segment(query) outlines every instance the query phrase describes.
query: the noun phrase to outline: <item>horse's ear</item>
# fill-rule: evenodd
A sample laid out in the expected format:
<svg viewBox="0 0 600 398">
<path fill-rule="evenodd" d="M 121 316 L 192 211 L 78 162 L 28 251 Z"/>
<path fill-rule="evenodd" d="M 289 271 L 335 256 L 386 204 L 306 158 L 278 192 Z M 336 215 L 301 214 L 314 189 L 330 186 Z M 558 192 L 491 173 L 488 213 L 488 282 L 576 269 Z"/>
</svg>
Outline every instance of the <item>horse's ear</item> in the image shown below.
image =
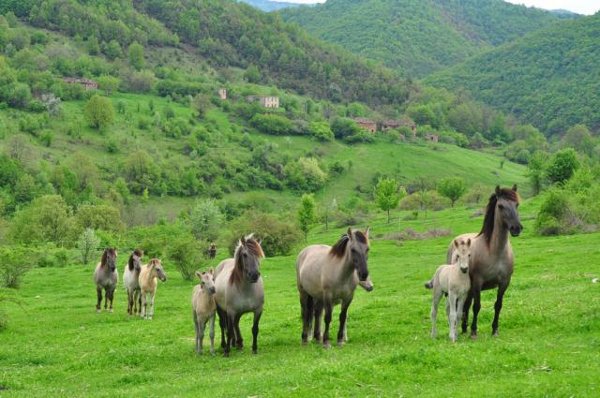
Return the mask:
<svg viewBox="0 0 600 398">
<path fill-rule="evenodd" d="M 214 268 L 209 268 L 208 273 L 212 275 L 214 275 Z"/>
<path fill-rule="evenodd" d="M 352 239 L 352 232 L 351 227 L 348 227 L 347 234 L 348 237 L 351 241 Z"/>
<path fill-rule="evenodd" d="M 471 243 L 471 239 L 469 238 L 467 241 L 467 247 L 470 247 Z"/>
<path fill-rule="evenodd" d="M 453 242 L 456 248 L 460 247 L 459 246 L 458 238 L 457 240 L 456 238 Z"/>
<path fill-rule="evenodd" d="M 370 226 L 367 226 L 367 227 L 364 233 L 365 237 L 368 239 L 369 236 Z"/>
<path fill-rule="evenodd" d="M 200 272 L 198 271 L 196 271 L 195 274 L 200 280 L 202 276 Z"/>
<path fill-rule="evenodd" d="M 241 244 L 244 245 L 246 244 L 246 241 L 245 236 L 242 236 L 240 239 Z"/>
<path fill-rule="evenodd" d="M 497 185 L 495 189 L 495 193 L 496 195 L 500 195 L 501 193 L 501 189 L 499 185 Z"/>
<path fill-rule="evenodd" d="M 512 188 L 513 191 L 516 192 L 517 192 L 517 184 L 514 184 Z"/>
</svg>

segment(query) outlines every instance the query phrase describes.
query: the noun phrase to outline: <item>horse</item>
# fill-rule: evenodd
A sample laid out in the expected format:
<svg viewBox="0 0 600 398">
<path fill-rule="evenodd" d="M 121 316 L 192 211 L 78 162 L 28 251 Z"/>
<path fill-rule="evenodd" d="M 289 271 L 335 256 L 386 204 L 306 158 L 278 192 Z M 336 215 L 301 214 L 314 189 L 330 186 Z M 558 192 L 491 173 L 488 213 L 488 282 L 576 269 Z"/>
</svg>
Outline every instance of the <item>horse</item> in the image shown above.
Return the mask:
<svg viewBox="0 0 600 398">
<path fill-rule="evenodd" d="M 451 264 L 446 264 L 438 267 L 433 277 L 429 282 L 425 283 L 425 287 L 429 289 L 433 289 L 432 294 L 431 319 L 432 323 L 432 329 L 431 334 L 434 339 L 437 335 L 437 311 L 440 299 L 444 293 L 447 297 L 446 308 L 448 320 L 450 328 L 449 336 L 453 343 L 457 338 L 457 331 L 458 313 L 463 311 L 462 310 L 470 289 L 469 264 L 471 239 L 465 240 L 454 240 L 455 251 L 454 252 L 454 258 Z"/>
<path fill-rule="evenodd" d="M 519 216 L 518 209 L 520 198 L 517 192 L 517 186 L 513 185 L 512 189 L 496 187 L 495 191 L 490 197 L 487 205 L 482 228 L 479 234 L 473 233 L 461 235 L 454 239 L 471 239 L 471 259 L 469 265 L 469 274 L 471 281 L 471 287 L 463 308 L 462 325 L 462 332 L 466 334 L 469 309 L 473 301 L 473 317 L 471 325 L 471 338 L 477 338 L 477 318 L 481 307 L 480 302 L 481 291 L 498 287 L 496 301 L 494 306 L 495 312 L 492 324 L 492 336 L 498 336 L 499 317 L 503 302 L 503 297 L 510 283 L 513 271 L 514 261 L 513 251 L 509 239 L 509 234 L 514 237 L 518 237 L 523 229 Z M 447 252 L 447 263 L 452 260 L 455 249 L 451 242 Z"/>
<path fill-rule="evenodd" d="M 200 284 L 195 286 L 192 295 L 192 312 L 195 329 L 195 345 L 197 354 L 202 354 L 202 344 L 206 323 L 210 321 L 210 342 L 211 346 L 210 351 L 214 356 L 214 335 L 216 304 L 214 297 L 215 292 L 214 277 L 214 271 L 211 267 L 207 272 L 196 272 L 195 274 L 200 280 Z"/>
<path fill-rule="evenodd" d="M 209 259 L 213 259 L 216 257 L 217 249 L 216 244 L 214 243 L 212 243 L 208 246 L 210 247 L 206 249 L 206 254 Z"/>
<path fill-rule="evenodd" d="M 139 314 L 141 310 L 141 295 L 139 281 L 139 276 L 141 269 L 141 259 L 144 253 L 139 249 L 135 249 L 131 254 L 125 267 L 123 278 L 128 297 L 128 306 L 127 311 L 129 315 Z"/>
<path fill-rule="evenodd" d="M 117 250 L 114 248 L 106 248 L 103 252 L 100 263 L 97 264 L 94 274 L 94 281 L 96 285 L 97 297 L 97 301 L 96 308 L 97 312 L 101 312 L 102 290 L 105 289 L 105 301 L 104 308 L 106 311 L 109 299 L 110 301 L 109 311 L 113 312 L 113 304 L 114 294 L 118 281 L 118 275 L 116 271 L 116 266 Z"/>
<path fill-rule="evenodd" d="M 138 279 L 140 287 L 141 297 L 141 310 L 140 317 L 147 319 L 152 319 L 154 314 L 154 302 L 157 286 L 157 278 L 164 282 L 168 279 L 165 273 L 160 260 L 154 257 L 150 262 L 142 267 Z M 148 311 L 148 300 L 147 295 L 150 295 L 150 308 Z"/>
<path fill-rule="evenodd" d="M 239 239 L 233 257 L 222 261 L 217 267 L 215 273 L 215 297 L 221 332 L 221 345 L 224 350 L 224 356 L 229 356 L 230 351 L 233 344 L 239 349 L 243 348 L 243 341 L 239 327 L 239 322 L 242 315 L 249 312 L 254 312 L 252 331 L 253 336 L 252 353 L 257 354 L 257 340 L 259 329 L 259 322 L 262 315 L 264 300 L 264 290 L 263 283 L 259 268 L 261 259 L 265 257 L 260 242 L 251 235 Z M 227 330 L 227 338 L 225 341 L 225 330 Z"/>
<path fill-rule="evenodd" d="M 347 339 L 346 328 L 347 310 L 353 299 L 354 291 L 359 284 L 367 291 L 373 290 L 373 286 L 368 277 L 369 228 L 364 232 L 348 229 L 347 233 L 343 235 L 334 246 L 322 245 L 312 245 L 305 248 L 299 253 L 296 264 L 297 287 L 299 292 L 303 325 L 303 329 L 301 337 L 303 345 L 307 343 L 313 319 L 314 317 L 314 328 L 313 337 L 318 343 L 321 339 L 320 324 L 323 308 L 325 311 L 325 329 L 322 337 L 324 348 L 330 348 L 329 331 L 334 305 L 341 303 L 340 324 L 336 342 L 341 346 Z"/>
</svg>

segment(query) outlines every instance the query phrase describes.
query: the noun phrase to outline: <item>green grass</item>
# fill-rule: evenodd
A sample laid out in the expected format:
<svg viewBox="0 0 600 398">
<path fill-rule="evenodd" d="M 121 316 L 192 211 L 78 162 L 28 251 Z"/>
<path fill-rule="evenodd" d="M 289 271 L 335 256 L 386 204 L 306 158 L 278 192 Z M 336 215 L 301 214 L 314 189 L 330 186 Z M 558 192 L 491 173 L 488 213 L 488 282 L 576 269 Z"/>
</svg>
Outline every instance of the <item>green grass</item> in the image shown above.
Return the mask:
<svg viewBox="0 0 600 398">
<path fill-rule="evenodd" d="M 494 292 L 483 292 L 479 339 L 474 342 L 462 334 L 456 344 L 449 342 L 444 316 L 437 319 L 441 337 L 433 341 L 429 336 L 430 293 L 421 286 L 443 260 L 450 237 L 419 241 L 395 242 L 373 238 L 369 265 L 375 288 L 370 294 L 359 289 L 350 308 L 348 330 L 350 341 L 343 347 L 326 350 L 314 344 L 303 347 L 300 343 L 299 305 L 295 285 L 294 256 L 265 259 L 262 268 L 267 296 L 261 325 L 258 356 L 249 353 L 251 315 L 242 318 L 242 330 L 247 347 L 228 358 L 195 355 L 190 305 L 192 283 L 182 281 L 174 269 L 167 269 L 169 280 L 158 288 L 155 319 L 150 322 L 127 317 L 124 290 L 118 288 L 114 313 L 96 314 L 91 266 L 70 265 L 62 268 L 36 268 L 27 274 L 19 294 L 23 307 L 6 303 L 9 325 L 0 335 L 0 383 L 3 397 L 62 396 L 197 396 L 228 397 L 337 396 L 341 397 L 416 396 L 553 396 L 599 396 L 600 313 L 599 285 L 590 281 L 599 274 L 600 250 L 597 245 L 600 233 L 540 239 L 533 235 L 530 202 L 523 203 L 524 235 L 512 240 L 516 256 L 515 275 L 505 298 L 498 339 L 490 337 Z M 429 214 L 425 220 L 385 224 L 382 216 L 373 221 L 373 237 L 410 226 L 422 231 L 434 226 L 452 228 L 453 234 L 478 230 L 482 219 L 469 217 L 474 210 L 458 208 Z M 342 230 L 323 231 L 319 226 L 309 235 L 310 241 L 332 243 Z M 119 273 L 125 262 L 125 254 L 120 254 Z M 333 331 L 337 332 L 337 308 L 334 314 Z"/>
</svg>

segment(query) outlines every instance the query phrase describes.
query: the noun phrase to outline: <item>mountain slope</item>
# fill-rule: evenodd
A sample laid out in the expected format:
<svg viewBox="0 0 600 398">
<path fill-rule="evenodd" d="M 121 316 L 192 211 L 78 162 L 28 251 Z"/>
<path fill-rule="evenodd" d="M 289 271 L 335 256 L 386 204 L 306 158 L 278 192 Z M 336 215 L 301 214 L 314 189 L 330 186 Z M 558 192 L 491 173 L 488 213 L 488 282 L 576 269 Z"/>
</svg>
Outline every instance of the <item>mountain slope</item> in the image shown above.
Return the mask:
<svg viewBox="0 0 600 398">
<path fill-rule="evenodd" d="M 551 133 L 558 133 L 575 124 L 582 123 L 594 130 L 600 129 L 600 66 L 597 62 L 600 58 L 600 14 L 571 21 L 566 21 L 528 35 L 523 38 L 471 59 L 446 71 L 443 71 L 425 80 L 429 83 L 453 89 L 460 87 L 466 88 L 478 99 L 516 115 Z"/>
<path fill-rule="evenodd" d="M 286 8 L 297 7 L 303 5 L 300 3 L 288 2 L 284 2 L 265 0 L 239 0 L 239 1 L 250 5 L 263 11 L 268 12 L 282 9 Z"/>
<path fill-rule="evenodd" d="M 500 0 L 449 0 L 445 1 L 397 0 L 329 0 L 324 4 L 309 8 L 305 7 L 280 11 L 285 20 L 298 23 L 311 33 L 327 41 L 340 45 L 353 52 L 381 62 L 400 71 L 406 76 L 421 77 L 447 66 L 455 64 L 483 50 L 509 41 L 527 33 L 558 21 L 559 17 L 549 12 L 506 3 Z"/>
</svg>

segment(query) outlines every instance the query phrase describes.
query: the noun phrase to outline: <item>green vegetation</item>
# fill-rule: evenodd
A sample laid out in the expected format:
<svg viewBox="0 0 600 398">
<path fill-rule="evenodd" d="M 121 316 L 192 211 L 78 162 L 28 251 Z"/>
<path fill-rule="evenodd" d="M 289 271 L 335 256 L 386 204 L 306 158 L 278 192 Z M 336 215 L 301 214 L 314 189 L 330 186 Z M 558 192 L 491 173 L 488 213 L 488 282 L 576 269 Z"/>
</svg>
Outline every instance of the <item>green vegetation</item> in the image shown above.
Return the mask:
<svg viewBox="0 0 600 398">
<path fill-rule="evenodd" d="M 583 124 L 596 132 L 600 127 L 600 85 L 598 60 L 600 56 L 600 48 L 597 44 L 598 32 L 600 28 L 600 14 L 574 20 L 561 22 L 531 33 L 517 40 L 468 60 L 464 63 L 425 79 L 427 83 L 452 89 L 463 87 L 470 91 L 473 97 L 495 107 L 514 114 L 521 119 L 529 122 L 548 134 L 563 134 L 574 124 Z"/>
<path fill-rule="evenodd" d="M 290 256 L 267 258 L 260 269 L 265 281 L 265 308 L 260 330 L 257 356 L 253 356 L 247 348 L 227 358 L 195 355 L 190 300 L 193 284 L 176 276 L 173 263 L 163 261 L 170 280 L 159 287 L 156 298 L 156 316 L 152 322 L 127 317 L 124 291 L 119 288 L 115 295 L 115 313 L 94 313 L 95 292 L 91 278 L 93 267 L 71 264 L 63 268 L 36 268 L 25 275 L 20 292 L 21 307 L 10 302 L 3 304 L 9 321 L 0 346 L 0 367 L 5 370 L 2 381 L 6 397 L 41 395 L 132 396 L 163 395 L 192 396 L 310 396 L 326 394 L 345 396 L 438 396 L 441 390 L 453 396 L 474 396 L 496 391 L 513 395 L 597 395 L 599 324 L 597 285 L 592 283 L 600 256 L 597 234 L 544 238 L 532 236 L 535 206 L 526 200 L 521 207 L 525 228 L 522 236 L 511 239 L 517 258 L 515 274 L 505 297 L 498 338 L 490 337 L 495 292 L 483 292 L 479 340 L 473 341 L 463 335 L 452 345 L 442 325 L 438 339 L 431 340 L 429 314 L 432 294 L 421 286 L 444 259 L 450 236 L 425 240 L 394 241 L 376 237 L 408 227 L 423 231 L 442 227 L 451 228 L 453 234 L 479 230 L 483 217 L 470 218 L 474 209 L 457 208 L 437 213 L 425 221 L 398 221 L 387 226 L 383 213 L 373 222 L 369 269 L 376 289 L 368 294 L 358 289 L 349 311 L 348 344 L 328 350 L 312 343 L 305 347 L 300 344 L 301 321 L 294 271 L 296 248 Z M 325 232 L 318 226 L 309 236 L 309 243 L 334 243 L 345 228 Z M 250 336 L 251 317 L 243 317 L 240 327 L 244 336 Z M 122 272 L 126 256 L 120 253 L 118 269 Z M 195 375 L 221 382 L 200 383 Z M 337 331 L 337 308 L 334 313 L 333 330 Z M 225 253 L 202 269 L 213 266 Z"/>
<path fill-rule="evenodd" d="M 449 1 L 387 0 L 372 2 L 363 2 L 344 0 L 329 0 L 324 4 L 307 7 L 292 8 L 280 11 L 281 16 L 288 22 L 296 22 L 312 34 L 326 41 L 331 42 L 362 56 L 378 61 L 411 77 L 424 77 L 435 71 L 461 62 L 466 58 L 490 48 L 520 37 L 524 34 L 555 23 L 560 17 L 549 12 L 511 4 L 498 0 L 453 0 Z"/>
</svg>

